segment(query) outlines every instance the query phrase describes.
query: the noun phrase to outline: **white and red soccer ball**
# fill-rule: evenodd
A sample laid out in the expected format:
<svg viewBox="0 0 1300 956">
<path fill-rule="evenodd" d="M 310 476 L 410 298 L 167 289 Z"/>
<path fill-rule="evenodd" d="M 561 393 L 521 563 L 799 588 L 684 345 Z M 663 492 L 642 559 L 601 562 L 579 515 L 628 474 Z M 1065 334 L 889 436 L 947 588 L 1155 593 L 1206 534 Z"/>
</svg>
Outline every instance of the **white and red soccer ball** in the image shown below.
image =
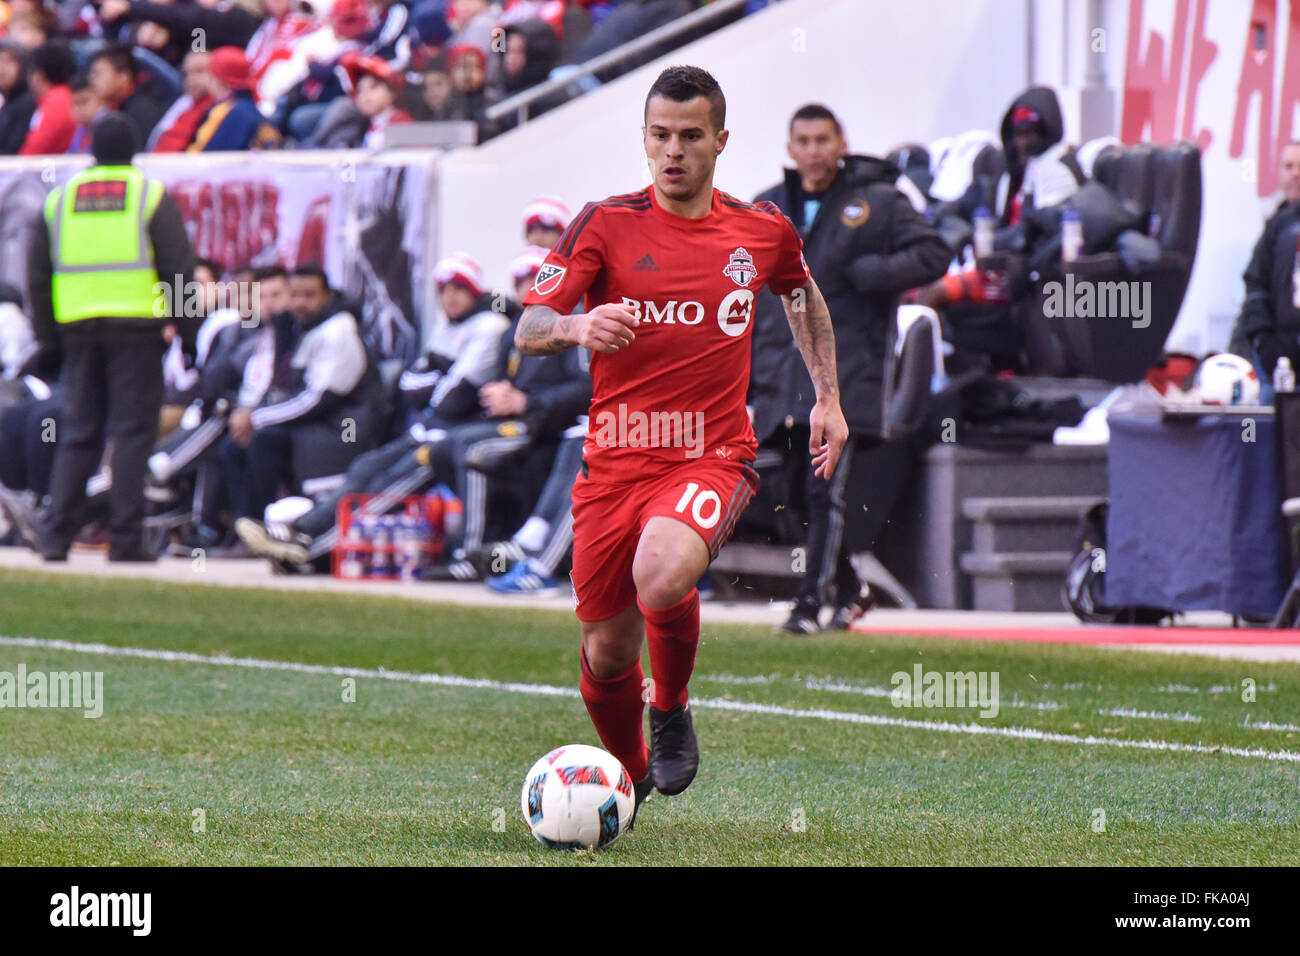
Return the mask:
<svg viewBox="0 0 1300 956">
<path fill-rule="evenodd" d="M 619 761 L 604 750 L 592 746 L 575 744 L 556 748 L 538 760 L 525 777 L 521 797 L 521 807 L 524 819 L 534 837 L 549 847 L 557 849 L 605 848 L 622 835 L 633 815 L 635 803 L 632 781 Z"/>
</svg>

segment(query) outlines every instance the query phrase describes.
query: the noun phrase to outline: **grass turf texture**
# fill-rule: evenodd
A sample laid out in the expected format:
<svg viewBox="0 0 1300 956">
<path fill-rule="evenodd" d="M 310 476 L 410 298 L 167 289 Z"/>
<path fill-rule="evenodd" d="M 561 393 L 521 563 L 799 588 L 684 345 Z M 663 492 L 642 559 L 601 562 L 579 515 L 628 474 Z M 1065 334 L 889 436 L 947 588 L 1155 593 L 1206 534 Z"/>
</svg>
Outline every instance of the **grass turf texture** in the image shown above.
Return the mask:
<svg viewBox="0 0 1300 956">
<path fill-rule="evenodd" d="M 922 864 L 1295 864 L 1300 862 L 1300 764 L 1226 755 L 1132 750 L 698 708 L 703 769 L 687 794 L 646 804 L 636 832 L 599 854 L 551 852 L 529 837 L 518 808 L 523 774 L 538 756 L 562 742 L 599 743 L 579 700 L 359 678 L 354 703 L 343 703 L 342 678 L 0 645 L 0 669 L 103 671 L 104 716 L 96 720 L 68 710 L 0 710 L 0 864 Z M 1251 727 L 1296 722 L 1300 667 L 1072 647 L 843 635 L 778 639 L 760 628 L 705 626 L 693 695 L 908 719 L 1032 728 L 1076 735 L 1300 751 L 1300 732 Z M 570 615 L 508 608 L 463 608 L 352 595 L 290 593 L 11 572 L 0 574 L 0 634 L 577 687 L 576 623 Z M 918 662 L 927 670 L 998 672 L 1002 706 L 997 718 L 983 720 L 973 710 L 897 709 L 879 691 Z M 1199 723 L 1102 714 L 1115 709 L 1198 715 Z M 1244 678 L 1257 682 L 1256 702 L 1241 701 Z M 206 831 L 193 832 L 194 809 L 205 811 Z M 1105 832 L 1095 832 L 1096 809 L 1105 811 Z"/>
</svg>

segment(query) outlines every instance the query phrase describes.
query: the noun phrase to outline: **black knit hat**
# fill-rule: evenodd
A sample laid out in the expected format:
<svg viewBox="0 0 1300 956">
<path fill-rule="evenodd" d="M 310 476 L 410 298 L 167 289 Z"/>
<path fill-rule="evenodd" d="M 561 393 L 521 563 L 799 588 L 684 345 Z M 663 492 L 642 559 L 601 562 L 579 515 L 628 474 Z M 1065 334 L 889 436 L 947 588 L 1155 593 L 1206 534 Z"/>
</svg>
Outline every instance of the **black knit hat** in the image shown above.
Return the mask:
<svg viewBox="0 0 1300 956">
<path fill-rule="evenodd" d="M 138 147 L 137 138 L 134 127 L 127 119 L 116 113 L 110 113 L 99 118 L 91 125 L 92 153 L 96 163 L 100 165 L 129 165 Z"/>
</svg>

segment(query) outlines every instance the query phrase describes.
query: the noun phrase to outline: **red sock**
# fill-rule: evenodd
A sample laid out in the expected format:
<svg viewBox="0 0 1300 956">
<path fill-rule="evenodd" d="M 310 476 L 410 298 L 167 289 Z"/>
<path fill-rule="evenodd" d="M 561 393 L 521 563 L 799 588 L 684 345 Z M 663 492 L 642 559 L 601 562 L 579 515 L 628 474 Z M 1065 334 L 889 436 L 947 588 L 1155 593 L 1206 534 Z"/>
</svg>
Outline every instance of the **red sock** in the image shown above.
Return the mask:
<svg viewBox="0 0 1300 956">
<path fill-rule="evenodd" d="M 645 741 L 644 727 L 643 672 L 640 660 L 625 673 L 609 678 L 598 678 L 591 672 L 584 650 L 580 652 L 581 664 L 580 692 L 593 723 L 606 750 L 621 762 L 634 782 L 644 779 L 648 772 L 648 752 Z"/>
<path fill-rule="evenodd" d="M 689 594 L 676 604 L 666 608 L 654 610 L 648 608 L 638 600 L 638 605 L 645 619 L 654 693 L 652 706 L 664 712 L 687 702 L 687 686 L 693 671 L 700 631 L 699 592 L 693 588 Z"/>
</svg>

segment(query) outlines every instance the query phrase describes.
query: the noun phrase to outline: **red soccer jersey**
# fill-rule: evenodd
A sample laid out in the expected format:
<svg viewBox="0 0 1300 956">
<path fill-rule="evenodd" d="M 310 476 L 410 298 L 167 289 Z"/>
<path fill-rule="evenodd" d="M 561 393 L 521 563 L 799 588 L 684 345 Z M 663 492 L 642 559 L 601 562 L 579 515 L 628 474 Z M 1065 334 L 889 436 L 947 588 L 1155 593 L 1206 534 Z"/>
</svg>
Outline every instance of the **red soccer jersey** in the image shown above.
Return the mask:
<svg viewBox="0 0 1300 956">
<path fill-rule="evenodd" d="M 544 262 L 523 304 L 546 305 L 566 315 L 585 297 L 587 310 L 606 303 L 625 303 L 638 314 L 634 343 L 614 353 L 592 355 L 593 396 L 584 455 L 594 479 L 630 480 L 637 473 L 704 457 L 752 461 L 757 445 L 745 407 L 751 360 L 750 338 L 756 293 L 765 285 L 778 294 L 789 294 L 810 279 L 797 231 L 773 203 L 748 204 L 714 188 L 710 214 L 698 220 L 672 214 L 658 205 L 652 185 L 641 190 L 587 205 L 570 224 Z"/>
</svg>

